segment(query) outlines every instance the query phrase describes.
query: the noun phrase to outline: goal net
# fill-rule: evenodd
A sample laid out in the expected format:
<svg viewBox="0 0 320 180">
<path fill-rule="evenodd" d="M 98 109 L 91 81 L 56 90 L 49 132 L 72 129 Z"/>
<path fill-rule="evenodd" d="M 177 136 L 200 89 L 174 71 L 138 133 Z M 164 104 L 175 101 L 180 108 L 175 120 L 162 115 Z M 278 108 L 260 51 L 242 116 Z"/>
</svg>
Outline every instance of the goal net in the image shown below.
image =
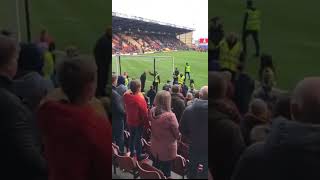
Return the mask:
<svg viewBox="0 0 320 180">
<path fill-rule="evenodd" d="M 160 87 L 162 87 L 161 84 L 163 85 L 168 80 L 172 81 L 172 75 L 174 71 L 174 57 L 168 56 L 150 56 L 134 55 L 130 56 L 118 55 L 119 56 L 114 56 L 112 60 L 112 72 L 117 74 L 118 75 L 122 74 L 122 76 L 124 72 L 127 72 L 129 76 L 129 79 L 140 79 L 141 74 L 145 71 L 147 72 L 146 88 L 149 89 L 149 87 L 152 83 L 155 77 L 150 74 L 150 73 L 154 74 L 154 72 L 155 72 L 159 73 L 161 82 Z"/>
</svg>

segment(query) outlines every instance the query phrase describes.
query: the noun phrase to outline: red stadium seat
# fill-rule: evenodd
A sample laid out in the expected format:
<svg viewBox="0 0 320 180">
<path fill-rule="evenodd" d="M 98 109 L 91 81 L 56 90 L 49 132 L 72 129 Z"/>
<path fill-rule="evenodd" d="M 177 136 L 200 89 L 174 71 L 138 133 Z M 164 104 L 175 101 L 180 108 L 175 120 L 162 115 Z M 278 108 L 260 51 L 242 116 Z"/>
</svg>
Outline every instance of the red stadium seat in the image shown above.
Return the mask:
<svg viewBox="0 0 320 180">
<path fill-rule="evenodd" d="M 183 177 L 187 174 L 188 160 L 187 160 L 180 155 L 177 155 L 177 156 L 172 165 L 172 171 L 177 174 L 181 176 L 182 176 L 183 180 L 185 178 Z"/>
<path fill-rule="evenodd" d="M 124 156 L 119 155 L 117 148 L 116 148 L 117 146 L 113 144 L 112 146 L 113 152 L 113 154 L 111 154 L 115 157 L 113 158 L 114 164 L 114 171 L 116 175 L 116 167 L 119 167 L 120 169 L 133 175 L 133 178 L 136 179 L 138 175 L 137 171 L 136 160 L 133 158 L 132 158 L 127 154 Z"/>
<path fill-rule="evenodd" d="M 145 162 L 137 162 L 138 172 L 139 170 L 139 175 L 141 179 L 166 179 L 166 178 L 162 172 L 158 169 L 150 165 Z"/>
</svg>

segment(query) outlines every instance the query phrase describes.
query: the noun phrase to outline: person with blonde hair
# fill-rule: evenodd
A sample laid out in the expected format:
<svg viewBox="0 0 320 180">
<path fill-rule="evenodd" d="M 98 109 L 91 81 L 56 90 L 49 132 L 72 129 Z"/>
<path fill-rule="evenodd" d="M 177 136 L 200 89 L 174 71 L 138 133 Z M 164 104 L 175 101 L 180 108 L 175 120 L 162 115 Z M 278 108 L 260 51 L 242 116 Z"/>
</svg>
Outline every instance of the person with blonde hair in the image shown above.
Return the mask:
<svg viewBox="0 0 320 180">
<path fill-rule="evenodd" d="M 163 90 L 158 92 L 155 98 L 155 107 L 151 109 L 149 117 L 151 122 L 151 150 L 154 161 L 154 166 L 162 171 L 166 177 L 171 177 L 171 165 L 172 161 L 176 158 L 177 154 L 177 140 L 180 138 L 179 125 L 175 115 L 171 110 L 171 96 L 169 92 Z"/>
</svg>

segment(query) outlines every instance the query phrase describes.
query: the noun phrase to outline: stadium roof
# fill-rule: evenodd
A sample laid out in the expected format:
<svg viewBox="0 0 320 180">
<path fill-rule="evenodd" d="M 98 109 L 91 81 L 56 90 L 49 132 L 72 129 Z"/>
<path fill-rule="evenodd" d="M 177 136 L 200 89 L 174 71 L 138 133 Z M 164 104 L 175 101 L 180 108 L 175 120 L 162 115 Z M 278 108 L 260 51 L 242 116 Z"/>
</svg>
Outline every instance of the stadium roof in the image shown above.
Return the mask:
<svg viewBox="0 0 320 180">
<path fill-rule="evenodd" d="M 112 27 L 114 30 L 139 31 L 137 30 L 144 31 L 158 33 L 178 34 L 177 35 L 195 31 L 195 29 L 190 28 L 182 26 L 180 26 L 168 23 L 164 23 L 159 21 L 152 20 L 140 17 L 134 16 L 130 16 L 120 13 L 112 12 Z"/>
</svg>

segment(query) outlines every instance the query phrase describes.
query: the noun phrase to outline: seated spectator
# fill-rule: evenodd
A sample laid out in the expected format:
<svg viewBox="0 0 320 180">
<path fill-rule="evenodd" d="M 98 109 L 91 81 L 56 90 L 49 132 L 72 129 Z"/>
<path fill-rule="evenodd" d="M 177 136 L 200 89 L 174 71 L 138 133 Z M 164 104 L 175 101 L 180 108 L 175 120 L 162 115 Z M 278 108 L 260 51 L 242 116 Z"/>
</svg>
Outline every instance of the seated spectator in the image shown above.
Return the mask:
<svg viewBox="0 0 320 180">
<path fill-rule="evenodd" d="M 17 71 L 17 61 L 19 53 L 18 44 L 12 39 L 6 36 L 0 35 L 0 113 L 1 121 L 0 130 L 1 134 L 0 138 L 1 144 L 1 151 L 0 155 L 1 163 L 1 176 L 10 179 L 17 180 L 22 178 L 25 179 L 30 179 L 44 180 L 48 179 L 47 176 L 46 162 L 41 153 L 41 146 L 40 139 L 37 139 L 36 131 L 38 132 L 34 120 L 34 116 L 28 108 L 24 106 L 20 99 L 13 93 L 13 79 Z"/>
<path fill-rule="evenodd" d="M 191 179 L 198 177 L 200 178 L 208 178 L 208 86 L 203 86 L 200 91 L 200 99 L 194 101 L 192 105 L 188 106 L 185 110 L 182 116 L 180 124 L 180 130 L 183 136 L 191 140 L 189 152 L 190 167 L 188 169 L 188 178 Z M 203 165 L 203 171 L 197 175 L 197 169 L 199 164 Z"/>
<path fill-rule="evenodd" d="M 154 161 L 153 166 L 154 166 L 162 171 L 166 177 L 171 177 L 171 167 L 172 161 L 176 158 L 177 154 L 177 141 L 180 137 L 178 121 L 177 120 L 174 113 L 171 110 L 171 96 L 169 92 L 165 91 L 161 91 L 157 93 L 155 100 L 155 107 L 151 109 L 149 117 L 151 122 L 151 150 Z"/>
<path fill-rule="evenodd" d="M 93 98 L 96 90 L 97 78 L 97 67 L 93 61 L 85 58 L 67 59 L 62 63 L 58 70 L 59 80 L 62 87 L 62 91 L 66 95 L 67 99 L 59 101 L 54 101 L 48 100 L 42 105 L 38 113 L 38 119 L 42 134 L 45 150 L 45 154 L 48 161 L 49 173 L 49 179 L 69 180 L 72 179 L 110 179 L 110 173 L 106 173 L 105 168 L 111 168 L 111 150 L 110 146 L 111 142 L 111 126 L 106 116 L 100 116 L 90 104 L 91 99 Z"/>
<path fill-rule="evenodd" d="M 53 90 L 54 87 L 51 80 L 45 79 L 41 76 L 41 74 L 43 63 L 42 56 L 40 51 L 36 45 L 32 44 L 21 44 L 21 49 L 18 61 L 18 66 L 19 68 L 16 76 L 15 77 L 14 86 L 14 90 L 17 96 L 19 96 L 28 107 L 34 112 L 38 107 L 42 98 L 44 98 L 49 92 Z"/>
<path fill-rule="evenodd" d="M 185 109 L 185 104 L 183 95 L 180 93 L 179 92 L 180 86 L 178 85 L 173 85 L 171 91 L 172 91 L 171 96 L 171 102 L 172 110 L 176 116 L 176 117 L 179 123 L 181 118 L 183 112 Z"/>
<path fill-rule="evenodd" d="M 215 147 L 210 150 L 209 161 L 209 167 L 216 180 L 223 180 L 230 179 L 235 165 L 245 148 L 245 144 L 243 140 L 240 128 L 235 122 L 232 115 L 227 112 L 221 110 L 220 105 L 225 100 L 227 89 L 227 82 L 220 73 L 216 72 L 209 72 L 209 82 L 210 92 L 209 103 L 210 109 L 209 118 L 210 124 L 209 122 L 210 138 L 210 143 L 209 147 Z"/>
<path fill-rule="evenodd" d="M 141 161 L 148 157 L 144 154 L 142 154 L 142 148 L 141 139 L 143 131 L 143 129 L 147 124 L 148 126 L 148 118 L 147 120 L 148 113 L 147 104 L 143 95 L 141 92 L 141 84 L 139 80 L 132 80 L 130 83 L 130 90 L 129 90 L 124 94 L 123 98 L 124 100 L 127 124 L 130 134 L 129 146 L 130 150 L 130 156 L 132 157 L 136 156 L 137 160 Z"/>
<path fill-rule="evenodd" d="M 318 168 L 320 165 L 319 150 L 320 144 L 319 140 L 320 134 L 319 120 L 320 112 L 320 99 L 319 95 L 320 87 L 320 77 L 309 77 L 298 83 L 293 93 L 291 104 L 291 115 L 294 121 L 290 121 L 282 119 L 274 121 L 271 127 L 270 133 L 264 143 L 258 143 L 250 147 L 245 151 L 237 165 L 233 178 L 235 180 L 249 180 L 292 179 L 320 179 L 320 176 Z"/>
<path fill-rule="evenodd" d="M 245 115 L 244 119 L 241 122 L 241 129 L 244 140 L 247 146 L 251 144 L 251 141 L 250 137 L 251 131 L 255 126 L 267 124 L 269 123 L 268 112 L 268 108 L 266 104 L 263 100 L 259 99 L 255 99 L 250 103 L 249 113 Z"/>
</svg>

